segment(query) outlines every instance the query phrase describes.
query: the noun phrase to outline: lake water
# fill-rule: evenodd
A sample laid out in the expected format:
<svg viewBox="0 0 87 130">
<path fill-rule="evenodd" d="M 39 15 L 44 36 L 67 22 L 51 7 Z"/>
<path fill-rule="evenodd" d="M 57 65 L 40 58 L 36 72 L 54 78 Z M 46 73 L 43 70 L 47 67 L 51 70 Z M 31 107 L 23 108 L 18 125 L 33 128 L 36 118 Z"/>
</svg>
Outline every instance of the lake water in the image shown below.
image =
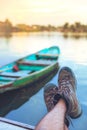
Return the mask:
<svg viewBox="0 0 87 130">
<path fill-rule="evenodd" d="M 4 37 L 0 37 L 0 66 L 2 66 L 15 60 L 27 55 L 38 51 L 46 47 L 49 47 L 54 45 L 59 46 L 61 52 L 60 57 L 58 61 L 60 65 L 60 67 L 67 66 L 71 68 L 74 72 L 76 76 L 77 80 L 77 93 L 78 99 L 79 99 L 82 106 L 83 112 L 82 116 L 80 118 L 72 120 L 73 124 L 73 126 L 70 125 L 70 130 L 87 130 L 87 125 L 86 127 L 87 121 L 87 95 L 86 97 L 87 91 L 87 37 L 73 37 L 69 36 L 69 37 L 64 36 L 60 33 L 56 32 L 46 33 L 48 32 L 44 32 L 42 33 L 33 33 L 25 34 L 27 33 L 21 34 L 15 34 L 11 37 L 8 38 Z M 0 95 L 0 116 L 17 121 L 28 124 L 32 125 L 36 125 L 40 120 L 47 112 L 47 111 L 44 100 L 43 93 L 43 88 L 46 83 L 49 82 L 53 83 L 57 85 L 57 80 L 58 74 L 54 75 L 56 76 L 49 78 L 46 82 L 44 81 L 41 83 L 32 85 L 29 89 L 29 87 L 16 91 L 8 92 Z"/>
</svg>

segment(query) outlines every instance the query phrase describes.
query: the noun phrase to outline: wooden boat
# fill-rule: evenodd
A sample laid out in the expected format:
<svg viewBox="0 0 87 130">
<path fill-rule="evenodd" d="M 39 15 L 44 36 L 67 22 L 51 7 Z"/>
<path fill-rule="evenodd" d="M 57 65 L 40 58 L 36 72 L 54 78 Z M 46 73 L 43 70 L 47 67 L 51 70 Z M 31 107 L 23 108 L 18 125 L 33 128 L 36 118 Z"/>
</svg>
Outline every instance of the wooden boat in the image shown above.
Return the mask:
<svg viewBox="0 0 87 130">
<path fill-rule="evenodd" d="M 58 64 L 58 58 L 60 53 L 60 49 L 56 46 L 52 46 L 54 47 L 46 48 L 44 49 L 35 53 L 22 58 L 12 63 L 6 65 L 0 68 L 0 93 L 4 93 L 3 92 L 11 90 L 20 88 L 32 83 L 39 81 L 37 80 L 42 80 L 51 73 L 53 73 L 53 71 L 58 69 L 59 65 Z"/>
</svg>

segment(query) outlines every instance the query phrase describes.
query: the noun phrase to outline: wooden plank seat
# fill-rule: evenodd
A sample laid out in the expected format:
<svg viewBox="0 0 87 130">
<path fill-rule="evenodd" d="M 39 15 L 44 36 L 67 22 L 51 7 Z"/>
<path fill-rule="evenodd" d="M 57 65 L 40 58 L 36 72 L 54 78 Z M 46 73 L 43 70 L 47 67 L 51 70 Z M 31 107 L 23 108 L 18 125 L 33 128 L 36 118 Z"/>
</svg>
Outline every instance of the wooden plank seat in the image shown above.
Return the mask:
<svg viewBox="0 0 87 130">
<path fill-rule="evenodd" d="M 29 70 L 21 70 L 23 71 L 13 72 L 2 72 L 0 75 L 1 76 L 7 77 L 11 77 L 15 78 L 24 77 L 28 75 L 28 74 L 32 72 Z"/>
<path fill-rule="evenodd" d="M 36 57 L 38 58 L 42 58 L 45 59 L 43 58 L 50 59 L 57 59 L 58 58 L 58 54 L 46 54 L 36 53 Z"/>
<path fill-rule="evenodd" d="M 18 78 L 11 77 L 8 77 L 0 76 L 0 81 L 14 81 Z"/>
<path fill-rule="evenodd" d="M 30 61 L 31 60 L 27 61 L 21 61 L 17 62 L 18 66 L 19 64 L 26 65 L 39 66 L 48 66 L 53 63 L 55 63 L 53 61 L 43 60 L 36 60 L 32 61 L 34 60 Z"/>
</svg>

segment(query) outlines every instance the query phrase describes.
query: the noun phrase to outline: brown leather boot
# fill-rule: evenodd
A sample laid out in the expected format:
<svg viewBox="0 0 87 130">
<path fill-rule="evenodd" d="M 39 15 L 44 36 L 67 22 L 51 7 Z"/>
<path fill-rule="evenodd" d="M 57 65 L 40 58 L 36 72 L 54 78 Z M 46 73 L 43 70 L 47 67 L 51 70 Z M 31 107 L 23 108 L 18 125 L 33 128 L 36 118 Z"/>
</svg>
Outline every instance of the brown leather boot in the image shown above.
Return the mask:
<svg viewBox="0 0 87 130">
<path fill-rule="evenodd" d="M 67 115 L 71 117 L 72 118 L 76 118 L 80 116 L 82 112 L 81 107 L 77 98 L 76 93 L 76 79 L 74 74 L 71 69 L 67 67 L 63 67 L 59 72 L 58 81 L 59 86 L 58 89 L 58 94 L 64 99 L 65 99 L 67 107 Z"/>
</svg>

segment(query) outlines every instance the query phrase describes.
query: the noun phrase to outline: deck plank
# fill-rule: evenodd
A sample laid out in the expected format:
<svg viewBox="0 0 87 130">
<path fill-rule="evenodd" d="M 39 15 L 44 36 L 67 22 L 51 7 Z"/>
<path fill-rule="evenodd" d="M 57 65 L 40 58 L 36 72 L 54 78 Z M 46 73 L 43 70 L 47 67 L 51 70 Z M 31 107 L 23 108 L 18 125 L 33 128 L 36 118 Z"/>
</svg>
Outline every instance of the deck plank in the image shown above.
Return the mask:
<svg viewBox="0 0 87 130">
<path fill-rule="evenodd" d="M 27 124 L 22 123 L 15 121 L 14 121 L 0 117 L 0 130 L 34 130 L 35 127 Z"/>
</svg>

